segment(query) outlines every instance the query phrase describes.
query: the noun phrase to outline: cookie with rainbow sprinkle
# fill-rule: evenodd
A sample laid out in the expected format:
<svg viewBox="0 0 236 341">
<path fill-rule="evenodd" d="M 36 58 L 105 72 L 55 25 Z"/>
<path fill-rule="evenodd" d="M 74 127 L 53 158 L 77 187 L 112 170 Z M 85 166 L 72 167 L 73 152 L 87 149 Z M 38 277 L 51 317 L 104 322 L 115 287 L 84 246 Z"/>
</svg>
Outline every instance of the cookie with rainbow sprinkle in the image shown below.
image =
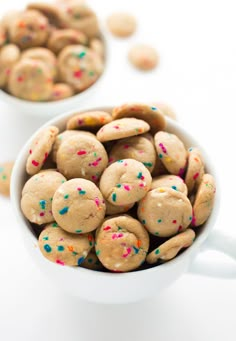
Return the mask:
<svg viewBox="0 0 236 341">
<path fill-rule="evenodd" d="M 69 45 L 74 45 L 78 44 L 87 45 L 88 41 L 86 35 L 82 32 L 78 30 L 70 29 L 62 29 L 58 30 L 54 30 L 51 34 L 48 40 L 47 44 L 48 48 L 56 54 L 57 54 L 64 48 Z"/>
<path fill-rule="evenodd" d="M 106 219 L 102 225 L 97 229 L 95 238 L 96 242 L 95 247 L 97 256 L 104 267 L 113 272 L 125 272 L 137 269 L 145 260 L 149 245 L 149 236 L 147 232 L 140 222 L 128 215 L 120 215 Z"/>
<path fill-rule="evenodd" d="M 173 189 L 177 191 L 179 191 L 183 193 L 187 196 L 188 192 L 188 189 L 184 181 L 181 177 L 175 175 L 167 174 L 165 175 L 163 175 L 153 178 L 152 181 L 151 189 L 154 189 L 160 187 L 168 187 Z"/>
<path fill-rule="evenodd" d="M 95 230 L 103 221 L 106 209 L 102 194 L 96 185 L 92 182 L 88 180 L 80 178 L 75 178 L 64 183 L 57 189 L 53 197 L 52 207 L 53 215 L 56 221 L 65 231 L 76 234 L 86 233 Z"/>
<path fill-rule="evenodd" d="M 5 196 L 9 196 L 10 194 L 10 185 L 11 175 L 14 163 L 15 162 L 3 162 L 5 163 L 0 163 L 0 194 Z"/>
<path fill-rule="evenodd" d="M 58 134 L 59 130 L 57 127 L 53 126 L 48 126 L 50 127 L 45 127 L 43 130 L 38 133 L 31 144 L 29 152 L 29 155 L 26 164 L 26 171 L 29 175 L 33 175 L 39 172 L 40 170 L 43 166 L 46 160 L 52 149 L 54 143 Z"/>
<path fill-rule="evenodd" d="M 58 65 L 60 77 L 61 80 L 69 84 L 74 88 L 76 92 L 80 92 L 84 90 L 93 84 L 98 78 L 101 74 L 104 67 L 103 62 L 100 56 L 92 50 L 82 45 L 70 45 L 61 50 L 58 56 Z"/>
<path fill-rule="evenodd" d="M 85 260 L 94 244 L 94 240 L 92 234 L 87 234 L 79 235 L 71 234 L 65 231 L 61 228 L 55 222 L 45 226 L 45 229 L 41 233 L 39 237 L 38 243 L 40 250 L 44 256 L 46 258 L 50 261 L 60 265 L 75 266 L 80 266 Z"/>
<path fill-rule="evenodd" d="M 114 119 L 118 119 L 126 117 L 132 117 L 146 121 L 150 126 L 150 132 L 154 135 L 157 131 L 164 130 L 166 126 L 166 121 L 164 116 L 158 107 L 142 103 L 128 103 L 120 106 L 115 107 L 112 112 L 112 115 Z"/>
<path fill-rule="evenodd" d="M 9 76 L 13 67 L 18 61 L 20 58 L 20 50 L 17 45 L 13 44 L 9 44 L 4 46 L 3 46 L 0 51 L 0 88 L 4 88 L 7 85 Z"/>
<path fill-rule="evenodd" d="M 123 206 L 131 204 L 136 202 L 143 198 L 149 190 L 151 186 L 152 179 L 150 173 L 144 165 L 140 162 L 133 159 L 124 159 L 116 162 L 107 167 L 104 171 L 101 177 L 99 186 L 102 193 L 105 199 L 110 203 L 115 206 Z"/>
<path fill-rule="evenodd" d="M 204 165 L 203 158 L 199 149 L 197 148 L 192 147 L 188 149 L 188 163 L 185 178 L 185 182 L 188 188 L 189 193 L 191 193 L 195 190 L 197 189 L 205 172 L 204 169 Z"/>
<path fill-rule="evenodd" d="M 102 111 L 93 111 L 89 112 L 86 112 L 75 114 L 67 121 L 67 124 L 66 129 L 70 130 L 77 129 L 97 129 L 106 124 L 111 122 L 112 121 L 112 117 L 111 116 L 108 112 Z"/>
<path fill-rule="evenodd" d="M 148 192 L 146 196 L 139 202 L 138 207 L 138 217 L 140 221 L 146 228 L 151 234 L 161 237 L 169 237 L 175 235 L 176 233 L 184 231 L 190 224 L 192 220 L 192 206 L 188 198 L 184 193 L 180 192 L 168 187 L 159 187 Z"/>
<path fill-rule="evenodd" d="M 188 228 L 186 231 L 182 232 L 175 236 L 171 238 L 165 242 L 148 254 L 146 260 L 148 264 L 153 264 L 160 260 L 164 262 L 172 259 L 175 258 L 180 251 L 181 249 L 186 248 L 192 245 L 195 238 L 195 233 L 192 229 Z"/>
<path fill-rule="evenodd" d="M 54 194 L 61 184 L 65 182 L 66 178 L 61 174 L 55 170 L 44 170 L 33 176 L 26 182 L 23 188 L 22 193 L 21 204 L 21 208 L 25 216 L 30 222 L 40 225 L 51 222 L 55 220 L 53 216 L 52 209 L 52 202 Z"/>
</svg>

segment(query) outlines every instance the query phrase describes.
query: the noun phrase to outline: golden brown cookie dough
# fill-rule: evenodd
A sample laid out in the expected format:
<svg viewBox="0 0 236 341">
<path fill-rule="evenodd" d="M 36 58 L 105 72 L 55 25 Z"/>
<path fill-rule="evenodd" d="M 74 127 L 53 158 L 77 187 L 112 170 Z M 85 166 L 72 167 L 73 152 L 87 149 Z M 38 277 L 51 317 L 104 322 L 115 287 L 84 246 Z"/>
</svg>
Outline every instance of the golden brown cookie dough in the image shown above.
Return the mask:
<svg viewBox="0 0 236 341">
<path fill-rule="evenodd" d="M 11 72 L 13 66 L 17 63 L 20 58 L 20 50 L 17 45 L 12 44 L 8 44 L 8 45 L 3 46 L 0 51 L 0 88 L 2 88 L 6 86 L 8 81 L 9 76 Z"/>
<path fill-rule="evenodd" d="M 67 138 L 62 142 L 60 148 L 58 149 L 56 161 L 57 161 L 57 166 L 60 172 L 65 175 L 68 179 L 84 177 L 83 178 L 96 182 L 100 177 L 103 171 L 106 167 L 108 163 L 108 157 L 106 151 L 104 147 L 99 141 L 88 135 L 82 134 L 78 134 Z"/>
<path fill-rule="evenodd" d="M 105 52 L 105 48 L 104 44 L 102 40 L 97 38 L 93 38 L 92 40 L 91 38 L 90 44 L 91 45 L 89 45 L 91 49 L 99 55 L 102 57 L 100 58 L 104 58 Z"/>
<path fill-rule="evenodd" d="M 109 16 L 107 20 L 107 25 L 109 30 L 114 36 L 121 37 L 126 37 L 130 36 L 135 32 L 137 24 L 134 16 L 130 14 L 122 12 L 118 12 L 120 13 L 114 13 Z"/>
<path fill-rule="evenodd" d="M 99 260 L 95 252 L 96 251 L 92 249 L 86 258 L 81 265 L 81 267 L 91 270 L 97 271 L 101 271 L 103 269 L 103 265 L 102 264 Z"/>
<path fill-rule="evenodd" d="M 42 167 L 52 149 L 53 144 L 59 131 L 58 127 L 53 126 L 49 126 L 40 131 L 35 138 L 32 143 L 30 147 L 29 154 L 26 165 L 26 172 L 31 175 L 33 175 L 37 173 Z"/>
<path fill-rule="evenodd" d="M 23 49 L 31 47 L 40 46 L 44 45 L 48 37 L 49 31 L 49 26 L 48 19 L 42 14 L 38 11 L 34 10 L 26 10 L 21 12 L 15 17 L 13 19 L 10 24 L 8 28 L 9 36 L 11 42 L 14 43 Z"/>
<path fill-rule="evenodd" d="M 82 45 L 71 45 L 64 48 L 60 53 L 58 57 L 58 66 L 61 80 L 69 84 L 74 87 L 75 91 L 80 92 L 84 90 L 93 84 L 99 77 L 103 70 L 103 63 L 100 56 L 90 49 Z"/>
<path fill-rule="evenodd" d="M 50 100 L 55 101 L 62 100 L 70 97 L 74 95 L 74 91 L 72 87 L 70 85 L 63 83 L 57 83 L 53 85 L 52 92 L 50 99 Z"/>
<path fill-rule="evenodd" d="M 72 130 L 75 129 L 80 129 L 91 128 L 89 129 L 99 128 L 104 125 L 112 121 L 112 117 L 111 116 L 108 112 L 100 111 L 92 111 L 90 112 L 86 112 L 75 114 L 67 121 L 66 129 Z"/>
<path fill-rule="evenodd" d="M 157 248 L 148 254 L 147 258 L 146 259 L 147 263 L 152 264 L 156 263 L 159 260 L 164 261 L 168 261 L 174 258 L 179 252 L 182 248 L 186 248 L 192 245 L 193 242 L 195 238 L 195 232 L 191 229 L 187 229 L 187 230 L 171 238 L 162 244 Z"/>
<path fill-rule="evenodd" d="M 185 178 L 185 182 L 188 188 L 189 193 L 193 192 L 199 185 L 201 181 L 204 174 L 204 165 L 203 158 L 199 149 L 198 148 L 191 147 L 188 151 L 188 163 Z"/>
<path fill-rule="evenodd" d="M 169 174 L 167 175 L 162 175 L 155 178 L 153 178 L 152 182 L 151 189 L 154 189 L 160 187 L 168 187 L 181 192 L 185 194 L 186 196 L 188 193 L 188 189 L 184 181 L 181 177 L 174 175 Z"/>
<path fill-rule="evenodd" d="M 124 118 L 116 120 L 115 120 L 103 126 L 97 133 L 97 137 L 99 141 L 103 142 L 115 140 L 138 135 L 145 133 L 145 132 L 149 131 L 150 127 L 145 121 L 139 119 L 133 118 Z"/>
<path fill-rule="evenodd" d="M 145 71 L 151 70 L 155 68 L 159 63 L 159 56 L 154 48 L 150 46 L 142 44 L 141 44 L 133 46 L 129 51 L 128 56 L 130 63 L 138 69 Z"/>
<path fill-rule="evenodd" d="M 176 175 L 183 176 L 187 163 L 187 152 L 183 143 L 175 134 L 171 134 L 163 131 L 159 131 L 154 137 L 155 145 L 158 155 L 167 170 L 172 174 Z"/>
<path fill-rule="evenodd" d="M 150 173 L 147 169 L 141 162 L 131 159 L 123 159 L 125 160 L 120 160 L 112 164 L 104 170 L 100 180 L 100 189 L 105 199 L 115 206 L 125 206 L 134 203 L 144 197 L 149 190 L 151 186 L 151 177 Z"/>
<path fill-rule="evenodd" d="M 86 45 L 88 40 L 85 34 L 77 30 L 71 29 L 63 29 L 59 30 L 54 30 L 51 34 L 47 43 L 48 48 L 56 54 L 57 54 L 64 48 L 69 45 L 75 45 L 77 44 Z"/>
<path fill-rule="evenodd" d="M 208 219 L 210 215 L 213 208 L 216 188 L 215 183 L 215 181 L 212 175 L 208 174 L 204 174 L 202 178 L 202 180 L 198 188 L 194 202 L 193 207 L 193 214 L 192 225 L 193 227 L 201 225 Z"/>
<path fill-rule="evenodd" d="M 94 244 L 94 240 L 92 234 L 87 234 L 79 235 L 71 234 L 65 231 L 59 227 L 56 223 L 51 223 L 53 224 L 46 225 L 45 229 L 40 234 L 38 243 L 40 250 L 45 258 L 51 261 L 60 265 L 75 266 L 80 266 L 88 255 L 90 251 Z"/>
<path fill-rule="evenodd" d="M 138 103 L 128 103 L 114 108 L 112 114 L 112 115 L 114 119 L 118 119 L 126 117 L 134 117 L 138 119 L 141 119 L 147 122 L 150 126 L 150 132 L 154 135 L 157 131 L 164 130 L 166 126 L 166 121 L 164 116 L 160 110 L 157 107 L 150 105 Z"/>
<path fill-rule="evenodd" d="M 25 217 L 31 222 L 40 225 L 54 221 L 54 218 L 52 212 L 52 204 L 53 196 L 55 192 L 59 187 L 62 183 L 66 181 L 65 177 L 61 174 L 55 170 L 44 170 L 33 176 L 26 182 L 22 191 L 21 208 Z"/>
<path fill-rule="evenodd" d="M 109 162 L 112 163 L 119 160 L 126 159 L 133 159 L 140 162 L 151 172 L 154 168 L 156 161 L 156 152 L 154 147 L 152 143 L 146 138 L 141 135 L 137 136 L 131 137 L 125 139 L 119 140 L 112 148 L 109 154 Z"/>
<path fill-rule="evenodd" d="M 57 75 L 57 62 L 56 57 L 49 49 L 41 47 L 35 47 L 33 48 L 27 49 L 27 50 L 23 52 L 21 57 L 24 58 L 28 58 L 34 60 L 40 60 L 45 63 L 48 67 L 50 72 L 53 79 L 55 79 Z"/>
<path fill-rule="evenodd" d="M 53 216 L 58 224 L 66 231 L 72 233 L 86 233 L 95 230 L 102 222 L 104 218 L 106 209 L 102 194 L 95 184 L 93 182 L 80 178 L 76 178 L 63 183 L 57 190 L 54 195 L 52 205 Z"/>
<path fill-rule="evenodd" d="M 168 187 L 159 187 L 148 192 L 146 196 L 139 202 L 138 209 L 138 215 L 139 219 L 146 228 L 151 234 L 156 235 L 162 237 L 167 237 L 172 236 L 177 233 L 186 229 L 190 225 L 192 218 L 192 207 L 190 202 L 186 195 L 180 192 Z"/>
<path fill-rule="evenodd" d="M 116 217 L 112 217 L 105 220 L 101 227 L 96 232 L 96 253 L 103 266 L 112 271 L 117 272 L 125 272 L 133 270 L 139 267 L 145 260 L 149 245 L 149 235 L 139 221 L 127 215 L 121 215 Z"/>
<path fill-rule="evenodd" d="M 124 206 L 116 206 L 111 204 L 111 203 L 106 200 L 105 199 L 106 211 L 106 215 L 112 215 L 124 213 L 129 211 L 134 205 L 134 203 L 129 204 Z"/>
<path fill-rule="evenodd" d="M 14 163 L 15 162 L 6 162 L 0 164 L 0 194 L 5 196 L 9 196 L 10 194 L 10 183 L 12 170 Z"/>
<path fill-rule="evenodd" d="M 52 79 L 50 74 L 49 67 L 43 62 L 39 60 L 26 59 L 22 59 L 14 65 L 9 76 L 8 87 L 11 94 L 22 99 L 33 101 L 46 101 L 50 98 L 52 91 L 53 86 Z"/>
</svg>

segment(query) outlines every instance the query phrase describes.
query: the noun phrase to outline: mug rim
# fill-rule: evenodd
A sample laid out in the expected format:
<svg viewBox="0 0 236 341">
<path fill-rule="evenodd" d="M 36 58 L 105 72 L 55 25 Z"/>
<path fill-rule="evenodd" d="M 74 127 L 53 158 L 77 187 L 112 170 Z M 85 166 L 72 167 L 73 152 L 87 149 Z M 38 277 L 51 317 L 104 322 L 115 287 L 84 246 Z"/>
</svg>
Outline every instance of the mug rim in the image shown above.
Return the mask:
<svg viewBox="0 0 236 341">
<path fill-rule="evenodd" d="M 130 272 L 118 273 L 104 272 L 96 271 L 80 267 L 67 267 L 71 270 L 81 271 L 90 276 L 100 276 L 112 278 L 119 276 L 125 277 L 142 275 L 143 273 L 152 272 L 156 272 L 160 268 L 170 268 L 195 252 L 206 239 L 216 222 L 220 206 L 220 191 L 218 178 L 213 166 L 213 164 L 209 155 L 202 146 L 191 133 L 190 135 L 185 128 L 177 122 L 170 118 L 165 116 L 167 123 L 167 131 L 168 127 L 176 129 L 182 134 L 184 138 L 189 140 L 201 150 L 204 160 L 208 160 L 205 163 L 208 172 L 213 175 L 217 186 L 217 190 L 215 196 L 213 209 L 206 223 L 199 227 L 201 231 L 194 241 L 192 245 L 185 250 L 170 261 L 145 269 L 136 269 Z M 55 117 L 49 120 L 33 133 L 21 149 L 15 162 L 13 169 L 11 178 L 10 191 L 11 201 L 13 208 L 14 214 L 17 218 L 17 222 L 21 225 L 21 229 L 24 225 L 24 229 L 21 230 L 22 237 L 25 238 L 30 239 L 34 246 L 37 239 L 32 228 L 28 227 L 31 223 L 24 217 L 20 207 L 20 193 L 16 189 L 19 183 L 18 176 L 18 172 L 22 170 L 23 163 L 25 167 L 25 161 L 28 155 L 29 146 L 35 137 L 41 130 L 50 125 L 55 125 L 65 123 L 67 119 L 77 113 L 89 111 L 105 111 L 110 112 L 116 105 L 111 105 L 107 106 L 85 107 L 78 110 L 71 110 Z M 50 261 L 50 263 L 59 269 L 62 268 Z M 23 186 L 19 189 L 22 190 Z"/>
</svg>

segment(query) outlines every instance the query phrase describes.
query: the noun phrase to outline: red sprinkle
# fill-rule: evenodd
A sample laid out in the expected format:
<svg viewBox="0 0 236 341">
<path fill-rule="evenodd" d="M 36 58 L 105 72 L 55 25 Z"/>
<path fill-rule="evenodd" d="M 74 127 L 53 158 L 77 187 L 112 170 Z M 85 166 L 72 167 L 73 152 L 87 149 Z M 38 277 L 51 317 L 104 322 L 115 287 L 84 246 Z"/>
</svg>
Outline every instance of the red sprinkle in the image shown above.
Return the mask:
<svg viewBox="0 0 236 341">
<path fill-rule="evenodd" d="M 58 259 L 56 261 L 57 264 L 64 266 L 66 264 L 64 262 Z"/>
<path fill-rule="evenodd" d="M 32 160 L 32 164 L 37 167 L 39 164 L 40 163 L 34 160 Z"/>
<path fill-rule="evenodd" d="M 193 177 L 194 180 L 196 180 L 199 175 L 198 171 Z"/>
<path fill-rule="evenodd" d="M 102 229 L 105 231 L 107 231 L 111 229 L 111 227 L 109 226 L 107 226 Z"/>
<path fill-rule="evenodd" d="M 77 155 L 84 155 L 88 153 L 84 150 L 81 150 L 77 152 Z"/>
<path fill-rule="evenodd" d="M 175 220 L 173 220 L 172 223 L 176 224 L 177 221 Z"/>
</svg>

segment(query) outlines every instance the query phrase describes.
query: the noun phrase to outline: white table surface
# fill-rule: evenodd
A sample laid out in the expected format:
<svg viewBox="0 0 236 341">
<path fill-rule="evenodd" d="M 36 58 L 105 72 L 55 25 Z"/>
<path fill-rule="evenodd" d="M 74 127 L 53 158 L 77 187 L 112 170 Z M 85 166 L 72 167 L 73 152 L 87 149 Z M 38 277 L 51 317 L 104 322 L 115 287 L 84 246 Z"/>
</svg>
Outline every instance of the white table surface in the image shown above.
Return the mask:
<svg viewBox="0 0 236 341">
<path fill-rule="evenodd" d="M 93 0 L 89 1 L 98 12 L 102 20 L 110 13 L 117 10 L 125 10 L 133 13 L 138 18 L 138 29 L 135 35 L 125 40 L 116 39 L 107 34 L 111 51 L 111 58 L 103 83 L 94 96 L 85 103 L 86 107 L 101 104 L 118 104 L 129 100 L 150 101 L 160 100 L 168 102 L 177 112 L 178 120 L 198 138 L 212 156 L 220 176 L 221 198 L 221 208 L 218 221 L 215 228 L 235 233 L 235 202 L 234 198 L 235 184 L 235 114 L 236 45 L 235 40 L 236 25 L 233 0 L 216 1 L 206 0 L 191 1 L 187 0 L 143 1 L 112 0 L 108 1 Z M 5 341 L 54 341 L 75 340 L 86 341 L 155 340 L 166 341 L 179 340 L 183 341 L 196 340 L 232 341 L 236 339 L 235 323 L 236 291 L 236 281 L 210 278 L 188 274 L 184 275 L 168 289 L 156 297 L 144 302 L 120 306 L 97 305 L 81 301 L 65 295 L 43 277 L 39 269 L 35 267 L 23 245 L 18 225 L 12 212 L 9 200 L 0 197 L 0 229 L 1 233 L 0 254 L 0 340 Z M 4 103 L 0 103 L 0 162 L 15 158 L 23 143 L 38 126 L 41 120 L 26 118 L 10 108 Z M 158 49 L 160 56 L 160 65 L 154 72 L 144 73 L 134 70 L 127 61 L 127 53 L 130 46 L 137 42 L 149 43 Z M 229 260 L 225 255 L 209 251 L 206 256 L 212 259 L 217 259 L 223 264 Z M 0 12 L 2 13 L 8 8 L 14 8 L 14 1 L 0 0 Z M 23 6 L 26 1 L 17 0 L 18 7 Z"/>
</svg>

